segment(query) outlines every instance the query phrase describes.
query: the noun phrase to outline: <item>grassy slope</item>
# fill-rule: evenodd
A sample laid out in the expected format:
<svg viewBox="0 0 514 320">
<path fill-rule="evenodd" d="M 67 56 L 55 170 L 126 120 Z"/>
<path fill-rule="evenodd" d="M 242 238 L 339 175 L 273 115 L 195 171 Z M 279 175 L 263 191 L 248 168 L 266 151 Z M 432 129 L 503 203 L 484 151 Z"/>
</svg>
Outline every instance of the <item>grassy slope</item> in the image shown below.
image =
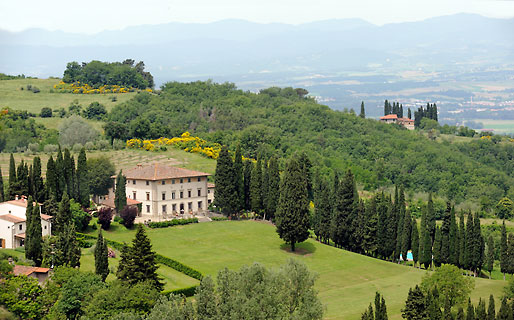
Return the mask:
<svg viewBox="0 0 514 320">
<path fill-rule="evenodd" d="M 101 156 L 106 156 L 114 163 L 117 170 L 130 168 L 140 163 L 145 163 L 160 162 L 175 166 L 179 166 L 193 170 L 196 170 L 214 174 L 216 164 L 215 160 L 209 159 L 197 154 L 188 153 L 178 149 L 170 148 L 166 151 L 152 152 L 139 150 L 125 149 L 127 150 L 93 151 L 88 152 L 87 158 L 93 158 Z M 8 176 L 9 170 L 9 162 L 10 154 L 4 153 L 0 153 L 0 166 L 5 182 Z M 16 165 L 22 160 L 32 162 L 33 156 L 27 156 L 23 154 L 14 154 Z M 44 174 L 46 171 L 46 165 L 49 155 L 44 153 L 37 154 L 41 158 Z M 79 156 L 75 153 L 75 157 Z"/>
<path fill-rule="evenodd" d="M 148 232 L 155 250 L 159 253 L 187 264 L 206 274 L 216 275 L 217 271 L 225 267 L 238 268 L 242 265 L 257 262 L 270 266 L 282 265 L 288 258 L 293 257 L 305 262 L 311 270 L 320 275 L 316 285 L 320 296 L 327 308 L 326 319 L 359 319 L 361 314 L 373 299 L 376 290 L 384 294 L 391 319 L 401 319 L 400 311 L 404 304 L 409 288 L 420 281 L 425 271 L 386 262 L 323 245 L 311 239 L 299 245 L 298 254 L 289 253 L 275 232 L 274 227 L 269 224 L 251 221 L 223 222 L 206 223 L 162 229 L 149 229 Z M 492 293 L 499 296 L 505 283 L 501 281 L 492 281 L 478 278 L 472 297 L 475 303 L 479 297 L 486 298 Z M 119 241 L 131 241 L 134 231 L 120 230 L 104 233 L 107 238 Z"/>
</svg>

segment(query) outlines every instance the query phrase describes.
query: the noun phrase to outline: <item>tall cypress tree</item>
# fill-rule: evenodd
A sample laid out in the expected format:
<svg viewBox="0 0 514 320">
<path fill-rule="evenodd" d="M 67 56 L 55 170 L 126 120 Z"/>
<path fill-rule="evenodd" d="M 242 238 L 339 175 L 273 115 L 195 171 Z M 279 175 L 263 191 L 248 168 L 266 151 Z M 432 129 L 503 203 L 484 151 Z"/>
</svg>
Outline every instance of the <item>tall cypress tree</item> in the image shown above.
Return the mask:
<svg viewBox="0 0 514 320">
<path fill-rule="evenodd" d="M 45 201 L 45 193 L 44 184 L 42 176 L 41 160 L 40 157 L 36 156 L 33 160 L 32 181 L 32 185 L 34 200 L 37 202 L 41 202 Z"/>
<path fill-rule="evenodd" d="M 411 219 L 412 221 L 411 215 L 409 211 L 405 211 L 404 216 L 403 228 L 402 235 L 402 256 L 404 261 L 406 262 L 407 260 L 408 252 L 411 248 L 411 240 L 412 224 Z"/>
<path fill-rule="evenodd" d="M 432 259 L 432 243 L 430 235 L 430 232 L 428 224 L 427 215 L 428 210 L 425 210 L 422 215 L 421 222 L 420 247 L 419 251 L 420 259 L 420 265 L 423 264 L 426 270 L 431 265 Z"/>
<path fill-rule="evenodd" d="M 315 194 L 314 205 L 316 226 L 315 230 L 318 237 L 320 241 L 324 243 L 328 243 L 330 236 L 330 232 L 331 214 L 332 210 L 330 198 L 330 191 L 329 191 L 326 183 L 320 179 L 316 179 L 315 188 Z"/>
<path fill-rule="evenodd" d="M 104 282 L 109 273 L 108 262 L 108 251 L 107 244 L 103 237 L 102 233 L 102 229 L 100 228 L 98 235 L 96 244 L 94 252 L 95 262 L 95 273 L 101 277 Z"/>
<path fill-rule="evenodd" d="M 417 262 L 419 261 L 419 242 L 420 242 L 417 224 L 416 220 L 413 218 L 412 222 L 411 243 L 412 253 L 414 265 L 415 268 Z"/>
<path fill-rule="evenodd" d="M 72 221 L 63 226 L 57 237 L 55 247 L 55 251 L 54 266 L 63 266 L 76 267 L 80 266 L 81 249 L 78 244 L 76 237 L 75 227 Z"/>
<path fill-rule="evenodd" d="M 508 238 L 507 258 L 508 259 L 507 263 L 508 265 L 507 272 L 511 274 L 511 275 L 514 274 L 514 235 L 513 233 L 509 233 Z"/>
<path fill-rule="evenodd" d="M 247 210 L 251 210 L 251 195 L 250 191 L 251 179 L 251 175 L 253 167 L 253 165 L 251 161 L 248 160 L 244 162 L 244 209 Z"/>
<path fill-rule="evenodd" d="M 412 109 L 408 108 L 408 119 L 412 119 L 412 115 L 411 110 Z"/>
<path fill-rule="evenodd" d="M 354 217 L 355 207 L 354 184 L 353 175 L 349 169 L 344 178 L 336 189 L 337 189 L 338 194 L 333 197 L 337 200 L 334 204 L 331 225 L 331 236 L 336 245 L 340 247 L 348 247 L 351 231 L 351 223 Z"/>
<path fill-rule="evenodd" d="M 55 222 L 53 226 L 53 231 L 55 235 L 60 235 L 69 224 L 73 224 L 69 198 L 67 194 L 65 193 L 60 201 L 57 214 L 55 218 Z"/>
<path fill-rule="evenodd" d="M 155 253 L 152 249 L 152 246 L 150 240 L 147 235 L 142 224 L 138 224 L 136 234 L 131 246 L 125 251 L 126 256 L 120 262 L 120 265 L 117 276 L 120 280 L 125 281 L 132 285 L 141 282 L 148 281 L 159 291 L 163 289 L 163 284 L 156 271 L 159 267 L 156 261 Z"/>
<path fill-rule="evenodd" d="M 475 320 L 475 311 L 473 305 L 472 306 L 471 301 L 468 297 L 468 302 L 466 316 L 466 320 Z"/>
<path fill-rule="evenodd" d="M 17 186 L 16 167 L 14 157 L 12 153 L 10 154 L 9 171 L 9 179 L 8 184 L 7 199 L 10 200 L 14 199 L 16 195 L 17 191 Z"/>
<path fill-rule="evenodd" d="M 234 161 L 234 171 L 235 177 L 234 177 L 236 188 L 238 202 L 237 203 L 237 212 L 244 210 L 245 204 L 244 176 L 244 170 L 240 145 L 238 144 L 236 149 Z"/>
<path fill-rule="evenodd" d="M 84 207 L 89 207 L 90 201 L 89 197 L 90 195 L 90 189 L 88 176 L 87 161 L 86 155 L 85 148 L 82 148 L 79 154 L 77 161 L 77 168 L 76 173 L 78 202 Z M 73 174 L 74 170 L 73 159 L 71 163 L 72 167 L 70 170 L 71 179 L 73 183 Z M 71 184 L 69 188 L 73 189 L 73 184 Z M 123 207 L 117 212 L 121 212 L 124 206 Z M 125 199 L 125 206 L 126 204 L 126 197 Z M 124 188 L 124 186 L 121 187 Z"/>
<path fill-rule="evenodd" d="M 68 148 L 64 148 L 63 161 L 63 165 L 64 189 L 71 198 L 74 198 L 75 195 L 74 190 L 73 183 L 74 167 L 74 163 L 72 166 L 72 157 Z M 74 199 L 78 202 L 80 202 L 79 199 Z"/>
<path fill-rule="evenodd" d="M 440 267 L 443 262 L 442 260 L 441 249 L 441 245 L 442 241 L 441 240 L 442 236 L 441 233 L 441 229 L 437 226 L 436 225 L 436 230 L 433 247 L 433 257 L 434 263 L 436 267 Z"/>
<path fill-rule="evenodd" d="M 114 202 L 115 204 L 116 210 L 118 214 L 124 209 L 127 204 L 126 189 L 126 179 L 121 170 L 120 170 L 117 176 L 116 181 L 116 186 Z"/>
<path fill-rule="evenodd" d="M 494 265 L 494 252 L 495 250 L 494 245 L 494 241 L 492 235 L 490 235 L 487 240 L 487 252 L 484 267 L 485 270 L 489 272 L 489 277 L 491 280 L 491 275 Z"/>
<path fill-rule="evenodd" d="M 32 237 L 30 234 L 31 229 L 32 231 L 32 226 L 33 218 L 32 220 L 33 210 L 33 200 L 31 196 L 29 196 L 27 200 L 27 204 L 25 216 L 26 224 L 26 229 L 25 250 L 25 257 L 30 260 L 32 260 L 32 255 L 31 257 L 32 249 Z"/>
<path fill-rule="evenodd" d="M 267 160 L 263 159 L 262 163 L 263 167 L 262 166 L 261 183 L 261 195 L 262 207 L 263 219 L 270 218 L 266 216 L 266 210 L 268 202 L 268 198 L 267 197 L 269 193 L 268 194 L 269 187 L 268 182 L 269 184 L 268 177 L 268 169 Z"/>
<path fill-rule="evenodd" d="M 378 246 L 377 235 L 377 223 L 378 225 L 376 210 L 376 202 L 374 197 L 366 204 L 364 211 L 364 222 L 363 232 L 362 247 L 363 251 L 369 255 L 376 256 Z"/>
<path fill-rule="evenodd" d="M 30 257 L 29 259 L 33 261 L 37 265 L 35 266 L 40 266 L 42 261 L 42 255 L 43 251 L 42 246 L 42 231 L 41 222 L 40 209 L 39 204 L 36 203 L 32 210 L 32 213 L 30 217 L 30 222 L 26 229 L 26 241 L 29 241 L 30 247 L 26 249 L 26 255 Z M 29 219 L 27 216 L 27 223 L 28 225 Z"/>
<path fill-rule="evenodd" d="M 465 254 L 466 250 L 466 231 L 464 221 L 464 215 L 462 211 L 461 211 L 459 215 L 459 267 L 461 268 L 465 268 L 466 260 Z"/>
<path fill-rule="evenodd" d="M 269 161 L 268 172 L 268 191 L 266 209 L 267 215 L 272 222 L 274 220 L 277 205 L 280 195 L 279 191 L 280 187 L 280 176 L 277 159 L 274 155 Z"/>
<path fill-rule="evenodd" d="M 513 314 L 512 316 L 512 312 L 509 307 L 507 303 L 507 298 L 504 296 L 498 313 L 496 319 L 499 320 L 512 320 Z"/>
<path fill-rule="evenodd" d="M 451 217 L 451 204 L 448 202 L 447 204 L 446 211 L 445 211 L 441 228 L 441 263 L 450 263 L 450 239 Z"/>
<path fill-rule="evenodd" d="M 3 178 L 1 168 L 0 169 L 0 202 L 2 202 L 6 201 L 5 197 L 4 188 Z"/>
<path fill-rule="evenodd" d="M 476 319 L 487 319 L 487 313 L 486 308 L 485 301 L 480 298 L 479 301 L 476 311 Z"/>
<path fill-rule="evenodd" d="M 480 220 L 478 212 L 475 214 L 473 228 L 472 232 L 473 234 L 472 258 L 472 268 L 475 273 L 475 275 L 480 272 L 484 263 L 484 255 L 485 245 L 483 237 L 481 231 Z"/>
<path fill-rule="evenodd" d="M 56 171 L 57 191 L 57 200 L 60 201 L 66 188 L 65 173 L 64 175 L 65 169 L 65 168 L 63 156 L 60 145 L 59 147 L 55 162 Z"/>
<path fill-rule="evenodd" d="M 216 187 L 215 191 L 214 204 L 221 209 L 222 213 L 228 216 L 231 216 L 237 212 L 238 204 L 237 187 L 235 181 L 234 163 L 233 162 L 226 146 L 223 146 L 221 150 L 217 161 L 215 177 L 215 181 Z"/>
<path fill-rule="evenodd" d="M 29 193 L 29 178 L 28 167 L 26 163 L 22 160 L 20 164 L 17 169 L 16 178 L 16 183 L 17 181 L 16 188 L 16 194 L 20 195 L 28 195 Z"/>
<path fill-rule="evenodd" d="M 474 241 L 473 236 L 474 238 L 473 226 L 474 222 L 473 221 L 473 217 L 471 211 L 469 211 L 468 214 L 466 223 L 465 236 L 465 240 L 464 263 L 463 268 L 468 270 L 472 270 L 473 268 L 473 251 Z"/>
<path fill-rule="evenodd" d="M 455 216 L 455 210 L 453 205 L 450 212 L 450 216 L 449 239 L 449 258 L 448 263 L 452 264 L 459 267 L 459 234 Z"/>
<path fill-rule="evenodd" d="M 508 261 L 508 253 L 507 248 L 508 250 L 507 241 L 507 234 L 505 225 L 505 221 L 504 220 L 501 229 L 500 253 L 500 268 L 503 275 L 504 281 L 505 279 L 505 273 L 507 273 L 509 268 Z"/>
<path fill-rule="evenodd" d="M 365 116 L 365 110 L 364 103 L 362 100 L 361 105 L 359 117 L 363 118 L 364 120 Z"/>
<path fill-rule="evenodd" d="M 46 180 L 46 184 L 47 198 L 49 199 L 53 197 L 57 202 L 58 200 L 58 185 L 56 169 L 55 163 L 52 156 L 50 156 L 48 161 L 47 163 Z"/>
<path fill-rule="evenodd" d="M 402 309 L 402 314 L 403 318 L 408 319 L 429 319 L 427 313 L 426 299 L 421 289 L 416 285 L 414 289 L 410 288 L 404 309 Z"/>
<path fill-rule="evenodd" d="M 387 320 L 388 318 L 387 313 L 387 309 L 386 305 L 385 300 L 380 294 L 379 292 L 376 292 L 375 299 L 375 315 L 374 319 L 377 320 Z"/>
<path fill-rule="evenodd" d="M 487 320 L 495 320 L 496 318 L 495 302 L 494 297 L 491 293 L 489 300 L 488 310 L 487 315 Z"/>
<path fill-rule="evenodd" d="M 427 229 L 429 233 L 431 241 L 431 243 L 433 243 L 435 236 L 435 230 L 436 222 L 435 211 L 432 197 L 432 193 L 430 193 L 429 196 L 427 204 L 427 208 L 426 213 L 427 211 L 426 221 L 427 225 Z"/>
<path fill-rule="evenodd" d="M 280 196 L 276 214 L 276 229 L 281 239 L 282 239 L 291 245 L 291 251 L 295 251 L 295 247 L 296 243 L 302 242 L 308 239 L 309 233 L 309 215 L 307 191 L 307 182 L 303 170 L 296 156 L 293 156 L 287 163 L 283 178 L 281 182 L 280 192 Z"/>
<path fill-rule="evenodd" d="M 263 208 L 262 205 L 262 168 L 261 157 L 259 154 L 257 161 L 254 166 L 252 170 L 251 177 L 250 191 L 251 209 L 253 211 L 258 215 L 260 215 Z"/>
</svg>

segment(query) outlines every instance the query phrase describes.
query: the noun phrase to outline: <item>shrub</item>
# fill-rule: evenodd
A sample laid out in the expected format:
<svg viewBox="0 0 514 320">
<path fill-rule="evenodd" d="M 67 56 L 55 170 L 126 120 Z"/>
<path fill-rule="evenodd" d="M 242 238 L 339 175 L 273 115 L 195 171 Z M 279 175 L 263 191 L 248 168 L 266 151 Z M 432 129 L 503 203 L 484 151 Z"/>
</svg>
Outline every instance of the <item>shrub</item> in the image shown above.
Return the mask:
<svg viewBox="0 0 514 320">
<path fill-rule="evenodd" d="M 178 289 L 162 291 L 161 294 L 167 296 L 172 295 L 170 294 L 177 295 L 183 295 L 186 297 L 191 297 L 195 295 L 196 291 L 198 286 L 192 286 L 190 287 L 189 287 Z"/>
<path fill-rule="evenodd" d="M 134 226 L 134 221 L 138 213 L 138 211 L 137 207 L 131 206 L 126 206 L 121 210 L 120 215 L 122 219 L 122 223 L 126 228 L 130 229 Z"/>
<path fill-rule="evenodd" d="M 80 152 L 83 146 L 81 145 L 83 144 L 77 143 L 73 145 L 72 150 L 75 152 Z"/>
<path fill-rule="evenodd" d="M 114 139 L 113 142 L 113 149 L 116 150 L 120 150 L 124 149 L 126 145 L 124 141 L 118 139 Z"/>
<path fill-rule="evenodd" d="M 107 140 L 98 140 L 95 145 L 97 150 L 104 150 L 109 149 L 110 145 L 109 141 Z"/>
<path fill-rule="evenodd" d="M 110 226 L 112 219 L 113 213 L 113 209 L 108 207 L 104 207 L 99 210 L 98 211 L 98 223 L 101 225 L 102 229 L 107 230 L 111 227 Z"/>
<path fill-rule="evenodd" d="M 45 107 L 41 109 L 40 116 L 42 118 L 47 118 L 52 117 L 53 113 L 52 109 L 48 107 Z"/>
<path fill-rule="evenodd" d="M 53 153 L 57 151 L 58 150 L 58 146 L 54 144 L 48 144 L 44 146 L 44 152 L 47 153 Z"/>
<path fill-rule="evenodd" d="M 192 218 L 188 219 L 175 219 L 167 221 L 157 222 L 150 222 L 147 227 L 154 228 L 164 228 L 179 225 L 185 225 L 193 223 L 198 223 L 198 219 L 196 218 Z"/>
<path fill-rule="evenodd" d="M 91 150 L 95 150 L 96 148 L 95 144 L 91 141 L 87 141 L 89 142 L 86 142 L 84 146 L 86 150 L 91 151 Z"/>
<path fill-rule="evenodd" d="M 211 220 L 214 221 L 225 221 L 229 219 L 226 217 L 212 217 Z"/>
<path fill-rule="evenodd" d="M 88 119 L 92 119 L 101 120 L 107 113 L 105 106 L 97 102 L 93 102 L 84 110 L 83 115 Z"/>
<path fill-rule="evenodd" d="M 94 141 L 98 137 L 99 133 L 88 123 L 82 118 L 78 116 L 72 116 L 62 121 L 59 127 L 59 142 L 63 145 L 68 146 L 72 146 L 77 143 L 84 144 L 89 141 Z"/>
</svg>

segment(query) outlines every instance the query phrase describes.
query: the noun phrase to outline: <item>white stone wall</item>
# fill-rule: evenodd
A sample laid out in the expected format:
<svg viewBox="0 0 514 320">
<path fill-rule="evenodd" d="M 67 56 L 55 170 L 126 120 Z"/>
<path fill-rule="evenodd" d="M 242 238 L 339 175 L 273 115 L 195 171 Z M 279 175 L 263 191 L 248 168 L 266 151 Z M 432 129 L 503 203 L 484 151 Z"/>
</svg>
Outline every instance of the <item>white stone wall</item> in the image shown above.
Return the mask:
<svg viewBox="0 0 514 320">
<path fill-rule="evenodd" d="M 127 179 L 126 190 L 127 198 L 137 200 L 142 202 L 142 210 L 141 214 L 144 216 L 161 217 L 165 215 L 180 214 L 183 207 L 183 213 L 199 213 L 207 210 L 208 205 L 207 200 L 207 177 L 193 177 L 189 178 L 160 180 L 156 181 Z"/>
<path fill-rule="evenodd" d="M 10 222 L 2 219 L 0 219 L 0 238 L 5 240 L 5 248 L 14 249 L 20 246 L 20 239 L 15 237 L 16 234 L 25 233 L 26 226 L 25 222 L 17 223 Z M 19 229 L 21 225 L 21 230 Z"/>
</svg>

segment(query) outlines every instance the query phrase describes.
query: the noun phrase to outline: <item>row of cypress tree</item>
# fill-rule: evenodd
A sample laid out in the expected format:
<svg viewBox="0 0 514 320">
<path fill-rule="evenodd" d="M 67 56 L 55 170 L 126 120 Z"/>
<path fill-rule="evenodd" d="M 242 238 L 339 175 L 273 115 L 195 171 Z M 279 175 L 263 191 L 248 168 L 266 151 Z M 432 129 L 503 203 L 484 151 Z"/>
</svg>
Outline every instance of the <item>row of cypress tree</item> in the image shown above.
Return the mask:
<svg viewBox="0 0 514 320">
<path fill-rule="evenodd" d="M 46 181 L 43 180 L 42 174 L 41 159 L 37 156 L 33 158 L 33 163 L 30 165 L 23 161 L 17 167 L 12 153 L 10 157 L 9 176 L 7 194 L 4 194 L 3 182 L 0 174 L 0 200 L 3 201 L 15 199 L 16 196 L 31 195 L 34 201 L 41 203 L 52 197 L 58 202 L 61 201 L 63 194 L 66 193 L 77 202 L 84 207 L 89 207 L 89 197 L 90 193 L 86 154 L 84 147 L 80 152 L 77 159 L 77 165 L 75 165 L 75 159 L 67 148 L 62 152 L 59 147 L 55 162 L 52 155 L 47 162 Z"/>
<path fill-rule="evenodd" d="M 414 112 L 414 116 L 415 120 L 414 119 L 414 124 L 416 128 L 421 124 L 421 120 L 424 118 L 432 119 L 433 120 L 438 121 L 438 115 L 437 106 L 434 102 L 434 104 L 427 103 L 426 109 L 422 107 L 422 106 L 418 108 L 418 110 Z"/>
</svg>

